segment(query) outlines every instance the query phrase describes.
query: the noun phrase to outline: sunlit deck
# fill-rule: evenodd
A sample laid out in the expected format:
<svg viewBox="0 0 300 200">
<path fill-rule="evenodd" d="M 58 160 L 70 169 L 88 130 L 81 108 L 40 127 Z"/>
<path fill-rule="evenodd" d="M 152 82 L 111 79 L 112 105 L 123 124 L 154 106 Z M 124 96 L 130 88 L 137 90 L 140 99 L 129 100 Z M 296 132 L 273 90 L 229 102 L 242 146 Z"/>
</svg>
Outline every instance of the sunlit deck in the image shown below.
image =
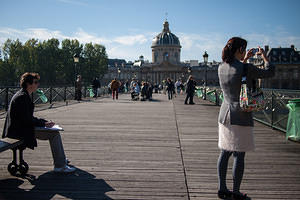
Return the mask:
<svg viewBox="0 0 300 200">
<path fill-rule="evenodd" d="M 217 145 L 217 119 L 219 107 L 205 101 L 196 99 L 196 105 L 183 105 L 183 96 L 178 96 L 172 101 L 167 101 L 167 96 L 160 94 L 154 94 L 152 102 L 130 101 L 130 95 L 121 95 L 119 101 L 114 101 L 110 98 L 106 97 L 92 101 L 39 111 L 34 115 L 55 121 L 65 129 L 62 135 L 65 151 L 72 164 L 79 169 L 74 174 L 64 175 L 58 175 L 53 173 L 52 159 L 49 144 L 45 141 L 38 141 L 38 148 L 33 151 L 28 149 L 24 153 L 24 157 L 30 168 L 26 179 L 12 176 L 7 171 L 7 165 L 12 159 L 12 151 L 6 151 L 0 154 L 0 199 L 83 199 L 124 199 L 197 200 L 217 199 L 217 171 L 216 167 L 219 151 Z M 259 123 L 255 123 L 256 152 L 246 153 L 246 167 L 241 190 L 256 200 L 293 199 L 300 199 L 300 144 L 285 140 L 284 134 Z M 228 180 L 231 189 L 231 166 L 228 172 Z M 3 127 L 3 118 L 0 122 L 1 131 Z"/>
</svg>

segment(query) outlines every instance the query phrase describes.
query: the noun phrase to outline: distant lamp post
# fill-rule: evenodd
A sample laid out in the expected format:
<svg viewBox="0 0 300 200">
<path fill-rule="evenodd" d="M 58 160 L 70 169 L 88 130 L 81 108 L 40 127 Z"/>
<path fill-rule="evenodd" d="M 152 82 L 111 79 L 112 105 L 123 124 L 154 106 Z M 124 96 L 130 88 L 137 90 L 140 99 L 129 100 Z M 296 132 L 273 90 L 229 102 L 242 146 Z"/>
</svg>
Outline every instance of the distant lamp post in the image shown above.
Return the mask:
<svg viewBox="0 0 300 200">
<path fill-rule="evenodd" d="M 78 74 L 76 73 L 78 73 L 77 64 L 78 62 L 79 64 L 79 54 L 76 53 L 73 55 L 74 65 L 75 63 L 74 68 L 75 82 L 77 77 Z"/>
<path fill-rule="evenodd" d="M 205 77 L 204 88 L 205 86 L 204 91 L 205 89 L 203 99 L 206 100 L 206 96 L 207 84 L 207 70 L 208 56 L 209 56 L 205 50 L 205 54 L 204 52 L 203 56 L 205 67 Z"/>
</svg>

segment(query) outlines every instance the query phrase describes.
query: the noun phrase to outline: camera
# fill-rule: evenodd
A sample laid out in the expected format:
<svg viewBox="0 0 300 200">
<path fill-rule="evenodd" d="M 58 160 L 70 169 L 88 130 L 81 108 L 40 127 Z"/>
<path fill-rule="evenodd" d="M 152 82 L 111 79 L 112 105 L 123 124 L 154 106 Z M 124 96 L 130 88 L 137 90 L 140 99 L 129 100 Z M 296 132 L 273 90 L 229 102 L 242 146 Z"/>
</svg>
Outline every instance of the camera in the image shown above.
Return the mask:
<svg viewBox="0 0 300 200">
<path fill-rule="evenodd" d="M 252 52 L 254 55 L 258 52 L 259 52 L 259 49 L 258 48 L 254 48 L 253 47 Z"/>
</svg>

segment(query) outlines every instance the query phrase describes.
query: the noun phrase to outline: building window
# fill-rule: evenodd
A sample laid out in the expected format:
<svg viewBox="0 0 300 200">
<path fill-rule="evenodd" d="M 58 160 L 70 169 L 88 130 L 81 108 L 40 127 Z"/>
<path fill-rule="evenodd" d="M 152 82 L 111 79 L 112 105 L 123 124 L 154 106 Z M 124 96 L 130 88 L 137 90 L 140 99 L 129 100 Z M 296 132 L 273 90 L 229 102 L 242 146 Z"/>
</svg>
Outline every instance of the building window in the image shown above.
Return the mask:
<svg viewBox="0 0 300 200">
<path fill-rule="evenodd" d="M 178 53 L 179 52 L 175 52 L 175 58 L 176 62 L 179 62 Z"/>
<path fill-rule="evenodd" d="M 156 52 L 154 55 L 154 63 L 158 62 L 157 61 L 158 54 Z"/>
<path fill-rule="evenodd" d="M 163 54 L 163 59 L 164 61 L 168 61 L 169 59 L 169 54 L 170 53 L 166 52 Z"/>
<path fill-rule="evenodd" d="M 294 70 L 293 74 L 294 78 L 294 79 L 298 79 L 299 77 L 299 70 L 295 69 Z"/>
</svg>

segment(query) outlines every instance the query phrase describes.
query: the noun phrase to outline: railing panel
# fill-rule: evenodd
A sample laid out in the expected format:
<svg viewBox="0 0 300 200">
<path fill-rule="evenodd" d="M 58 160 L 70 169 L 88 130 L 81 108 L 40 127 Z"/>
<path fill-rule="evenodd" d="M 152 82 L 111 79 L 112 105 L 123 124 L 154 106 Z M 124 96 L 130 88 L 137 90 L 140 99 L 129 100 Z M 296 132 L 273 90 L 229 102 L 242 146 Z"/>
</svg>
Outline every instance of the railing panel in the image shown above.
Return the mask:
<svg viewBox="0 0 300 200">
<path fill-rule="evenodd" d="M 289 111 L 286 106 L 291 99 L 300 98 L 300 90 L 287 90 L 267 89 L 263 89 L 264 94 L 266 102 L 266 105 L 264 110 L 257 112 L 253 112 L 254 119 L 270 126 L 285 132 L 287 124 Z M 216 103 L 216 105 L 221 105 L 223 100 L 223 95 L 221 89 L 218 87 L 208 87 L 207 90 L 207 100 L 211 102 Z M 198 87 L 197 90 L 205 91 L 203 87 Z M 197 97 L 198 95 L 203 93 L 197 92 L 196 93 Z"/>
<path fill-rule="evenodd" d="M 43 91 L 48 100 L 48 102 L 44 103 L 42 102 L 37 93 L 33 93 L 32 96 L 32 101 L 36 104 L 50 104 L 54 102 L 64 101 L 69 100 L 74 100 L 75 96 L 75 88 L 73 87 L 40 87 L 39 89 Z M 2 114 L 6 112 L 5 111 L 8 107 L 8 105 L 11 100 L 11 99 L 16 92 L 21 89 L 18 87 L 0 87 L 0 110 Z M 107 87 L 103 87 L 101 88 L 100 88 L 98 96 L 104 95 L 108 93 L 108 89 Z M 85 93 L 86 95 L 86 87 L 82 87 L 82 94 L 83 98 Z"/>
</svg>

